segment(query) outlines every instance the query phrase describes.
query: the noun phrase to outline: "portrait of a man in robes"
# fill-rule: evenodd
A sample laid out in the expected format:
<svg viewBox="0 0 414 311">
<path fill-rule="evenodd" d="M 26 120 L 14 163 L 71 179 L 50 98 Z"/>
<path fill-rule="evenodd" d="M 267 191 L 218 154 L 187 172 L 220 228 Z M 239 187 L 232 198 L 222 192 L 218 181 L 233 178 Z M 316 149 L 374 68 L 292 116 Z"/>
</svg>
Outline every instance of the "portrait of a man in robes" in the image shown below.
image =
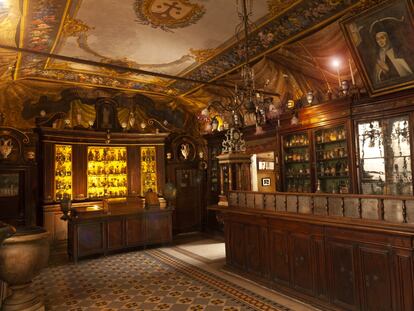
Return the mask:
<svg viewBox="0 0 414 311">
<path fill-rule="evenodd" d="M 412 2 L 408 1 L 396 1 L 390 2 L 351 18 L 343 23 L 343 28 L 348 36 L 348 40 L 354 53 L 357 64 L 364 79 L 367 83 L 372 93 L 384 93 L 401 88 L 412 87 L 414 79 L 414 26 L 412 16 Z"/>
</svg>

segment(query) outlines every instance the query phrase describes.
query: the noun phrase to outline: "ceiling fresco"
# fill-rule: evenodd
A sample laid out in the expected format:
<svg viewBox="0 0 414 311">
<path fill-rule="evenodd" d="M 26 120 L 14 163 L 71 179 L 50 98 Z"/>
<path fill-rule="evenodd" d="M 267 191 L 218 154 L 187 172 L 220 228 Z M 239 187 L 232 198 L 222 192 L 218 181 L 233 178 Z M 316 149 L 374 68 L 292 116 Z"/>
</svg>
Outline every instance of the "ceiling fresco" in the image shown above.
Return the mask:
<svg viewBox="0 0 414 311">
<path fill-rule="evenodd" d="M 133 68 L 203 81 L 213 81 L 237 68 L 244 61 L 244 56 L 234 36 L 235 28 L 239 22 L 236 11 L 236 1 L 187 0 L 23 0 L 21 28 L 16 28 L 19 46 L 27 49 L 120 66 L 126 68 Z M 20 53 L 13 79 L 35 79 L 65 82 L 90 86 L 108 87 L 171 96 L 181 96 L 197 89 L 201 84 L 134 73 L 127 70 L 117 70 L 62 60 L 29 53 Z M 280 46 L 290 39 L 323 23 L 327 23 L 359 1 L 355 0 L 340 1 L 328 0 L 296 1 L 290 0 L 254 0 L 252 4 L 253 15 L 251 19 L 259 26 L 251 35 L 250 58 L 259 57 L 267 52 Z"/>
</svg>

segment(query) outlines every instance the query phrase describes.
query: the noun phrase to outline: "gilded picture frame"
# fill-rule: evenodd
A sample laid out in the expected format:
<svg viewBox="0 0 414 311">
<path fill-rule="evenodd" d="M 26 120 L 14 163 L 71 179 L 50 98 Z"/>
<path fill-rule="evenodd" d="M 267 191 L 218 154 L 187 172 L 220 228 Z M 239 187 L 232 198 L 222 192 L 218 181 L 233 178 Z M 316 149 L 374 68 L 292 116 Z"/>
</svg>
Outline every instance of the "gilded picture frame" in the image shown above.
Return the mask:
<svg viewBox="0 0 414 311">
<path fill-rule="evenodd" d="M 414 87 L 414 35 L 413 0 L 395 0 L 387 2 L 356 15 L 347 18 L 340 23 L 346 39 L 358 69 L 371 95 L 376 96 Z"/>
</svg>

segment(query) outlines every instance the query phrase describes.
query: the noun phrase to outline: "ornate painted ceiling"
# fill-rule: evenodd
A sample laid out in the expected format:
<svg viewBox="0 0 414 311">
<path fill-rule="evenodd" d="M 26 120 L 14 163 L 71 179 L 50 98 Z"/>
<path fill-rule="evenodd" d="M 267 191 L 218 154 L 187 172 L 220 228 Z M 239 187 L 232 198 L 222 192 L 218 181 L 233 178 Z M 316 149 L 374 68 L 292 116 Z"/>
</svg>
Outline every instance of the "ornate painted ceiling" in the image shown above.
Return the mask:
<svg viewBox="0 0 414 311">
<path fill-rule="evenodd" d="M 237 15 L 237 0 L 42 0 L 0 0 L 0 44 L 48 54 L 17 52 L 6 49 L 0 50 L 0 71 L 3 87 L 2 91 L 15 92 L 22 91 L 22 81 L 42 81 L 60 85 L 66 84 L 115 89 L 130 92 L 141 92 L 157 100 L 187 105 L 190 110 L 198 109 L 207 103 L 217 91 L 207 92 L 209 87 L 204 87 L 204 83 L 183 81 L 179 77 L 203 82 L 237 80 L 236 70 L 244 61 L 241 44 L 235 36 L 235 30 L 240 21 Z M 265 65 L 267 73 L 277 74 L 278 70 L 271 71 L 274 64 L 284 66 L 290 63 L 295 71 L 295 56 L 305 51 L 305 59 L 310 51 L 291 43 L 332 23 L 348 11 L 369 0 L 255 0 L 251 3 L 253 27 L 250 39 L 250 57 L 260 69 Z M 332 78 L 329 73 L 312 78 L 326 81 Z M 331 27 L 337 36 L 341 32 L 337 25 Z M 139 69 L 163 75 L 141 74 Z M 21 88 L 11 91 L 11 83 Z M 52 55 L 67 56 L 63 60 Z M 263 59 L 264 54 L 271 56 Z M 311 46 L 313 41 L 307 40 Z M 308 70 L 312 77 L 312 70 Z"/>
</svg>

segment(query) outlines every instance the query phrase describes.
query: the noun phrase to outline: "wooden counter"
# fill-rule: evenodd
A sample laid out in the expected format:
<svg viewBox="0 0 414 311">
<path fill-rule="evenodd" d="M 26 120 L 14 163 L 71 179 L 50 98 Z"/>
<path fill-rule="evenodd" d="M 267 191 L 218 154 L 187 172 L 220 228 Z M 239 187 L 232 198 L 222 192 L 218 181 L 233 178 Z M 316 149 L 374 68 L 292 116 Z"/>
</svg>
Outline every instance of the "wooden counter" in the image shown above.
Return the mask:
<svg viewBox="0 0 414 311">
<path fill-rule="evenodd" d="M 212 206 L 208 209 L 216 211 L 224 222 L 226 249 L 226 268 L 270 287 L 308 301 L 329 310 L 371 310 L 380 311 L 403 310 L 414 310 L 414 280 L 413 276 L 414 226 L 411 222 L 413 197 L 394 197 L 396 207 L 403 200 L 403 216 L 399 217 L 399 208 L 387 209 L 389 197 L 377 197 L 381 204 L 377 219 L 370 217 L 364 218 L 373 207 L 364 205 L 364 198 L 353 195 L 359 203 L 357 217 L 347 217 L 349 196 L 308 194 L 307 206 L 295 203 L 291 209 L 285 200 L 278 200 L 278 196 L 286 196 L 286 193 L 263 194 L 250 192 L 234 191 L 230 195 L 230 207 Z M 334 208 L 328 202 L 334 200 L 345 200 L 341 213 L 334 213 Z M 326 196 L 326 213 L 319 213 L 317 207 L 318 202 L 322 196 Z M 256 196 L 251 205 L 244 198 L 250 195 Z M 393 210 L 397 217 L 387 217 Z M 243 206 L 231 204 L 231 202 L 243 203 Z M 275 196 L 276 200 L 271 199 L 265 196 Z M 300 202 L 301 194 L 296 202 Z"/>
<path fill-rule="evenodd" d="M 132 212 L 122 212 L 118 213 L 114 212 L 109 213 L 103 212 L 81 213 L 69 219 L 68 226 L 68 254 L 75 262 L 82 257 L 98 254 L 105 254 L 111 251 L 118 251 L 139 246 L 145 246 L 153 244 L 170 243 L 172 240 L 172 209 L 138 209 Z"/>
</svg>

